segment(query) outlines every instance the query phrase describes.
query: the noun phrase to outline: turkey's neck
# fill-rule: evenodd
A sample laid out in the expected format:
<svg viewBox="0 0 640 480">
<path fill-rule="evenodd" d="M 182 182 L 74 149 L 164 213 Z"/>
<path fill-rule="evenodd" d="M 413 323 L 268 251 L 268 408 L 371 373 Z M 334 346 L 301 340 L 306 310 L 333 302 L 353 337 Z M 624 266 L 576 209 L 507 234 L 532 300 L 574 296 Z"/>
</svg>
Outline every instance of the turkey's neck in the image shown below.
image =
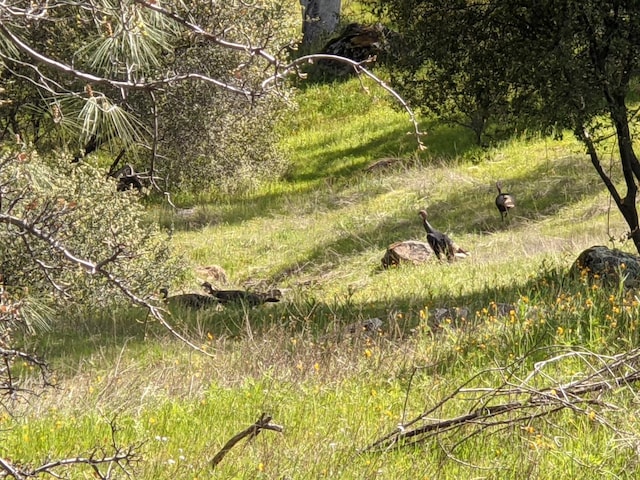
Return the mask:
<svg viewBox="0 0 640 480">
<path fill-rule="evenodd" d="M 423 222 L 425 230 L 429 233 L 434 233 L 435 231 L 435 230 L 431 225 L 427 219 L 423 219 Z"/>
</svg>

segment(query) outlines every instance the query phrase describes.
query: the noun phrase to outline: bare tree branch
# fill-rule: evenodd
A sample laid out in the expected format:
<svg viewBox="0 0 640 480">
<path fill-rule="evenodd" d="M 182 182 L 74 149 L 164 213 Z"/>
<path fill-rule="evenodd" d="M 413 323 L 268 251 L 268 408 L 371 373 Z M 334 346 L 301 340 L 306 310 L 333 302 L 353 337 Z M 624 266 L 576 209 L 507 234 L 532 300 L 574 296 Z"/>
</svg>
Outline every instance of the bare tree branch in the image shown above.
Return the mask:
<svg viewBox="0 0 640 480">
<path fill-rule="evenodd" d="M 0 223 L 2 223 L 16 227 L 22 232 L 27 233 L 36 238 L 44 242 L 54 251 L 59 253 L 70 262 L 81 267 L 88 275 L 98 275 L 105 279 L 108 283 L 115 287 L 134 304 L 142 307 L 148 310 L 152 316 L 156 319 L 176 337 L 195 350 L 208 356 L 212 355 L 196 345 L 177 332 L 166 320 L 162 314 L 161 309 L 135 294 L 132 290 L 127 287 L 122 280 L 116 277 L 104 267 L 109 263 L 105 261 L 97 263 L 91 261 L 80 257 L 71 252 L 62 242 L 23 219 L 8 214 L 0 213 Z"/>
<path fill-rule="evenodd" d="M 17 480 L 23 480 L 40 476 L 44 474 L 57 478 L 68 478 L 60 474 L 56 470 L 64 469 L 68 467 L 83 465 L 90 467 L 94 477 L 104 480 L 112 478 L 111 471 L 114 467 L 119 468 L 127 477 L 131 477 L 131 473 L 127 467 L 139 461 L 138 450 L 142 444 L 137 444 L 124 448 L 119 445 L 115 437 L 116 428 L 114 420 L 111 424 L 112 434 L 112 446 L 113 452 L 107 453 L 105 447 L 94 448 L 87 456 L 70 457 L 47 462 L 34 468 L 28 468 L 16 466 L 9 460 L 0 457 L 0 477 L 10 476 Z M 102 468 L 106 468 L 106 472 L 102 472 Z"/>
<path fill-rule="evenodd" d="M 273 69 L 273 73 L 265 77 L 257 90 L 235 85 L 198 73 L 189 73 L 170 76 L 161 79 L 143 80 L 116 80 L 85 72 L 64 63 L 48 57 L 37 51 L 19 38 L 4 23 L 0 22 L 0 32 L 19 50 L 25 53 L 36 61 L 60 72 L 66 73 L 89 83 L 107 85 L 124 91 L 131 90 L 154 90 L 170 84 L 193 80 L 198 80 L 246 97 L 252 100 L 268 93 L 270 85 L 275 85 L 293 73 L 297 73 L 300 65 L 320 60 L 330 60 L 351 66 L 358 75 L 365 75 L 389 93 L 406 111 L 414 128 L 414 133 L 420 150 L 425 148 L 421 140 L 424 133 L 420 131 L 415 114 L 402 97 L 393 89 L 364 66 L 372 59 L 360 62 L 336 55 L 320 54 L 306 55 L 284 65 L 277 58 L 262 47 L 228 41 L 187 20 L 178 14 L 163 7 L 158 3 L 144 0 L 134 0 L 140 5 L 172 20 L 194 34 L 225 49 L 246 53 L 250 57 L 256 57 L 262 59 Z M 55 90 L 50 85 L 53 81 L 49 79 L 33 65 L 26 64 L 29 67 L 34 69 L 42 82 L 37 86 L 55 94 Z M 4 60 L 26 65 L 22 61 L 3 55 Z"/>
<path fill-rule="evenodd" d="M 272 418 L 272 417 L 264 413 L 262 413 L 260 418 L 251 426 L 232 437 L 210 461 L 212 468 L 215 468 L 216 466 L 233 447 L 240 441 L 246 437 L 250 440 L 254 438 L 263 430 L 270 430 L 278 432 L 284 431 L 282 426 L 270 423 Z"/>
<path fill-rule="evenodd" d="M 249 45 L 236 43 L 227 41 L 205 30 L 201 27 L 188 21 L 179 15 L 160 6 L 159 3 L 151 3 L 144 0 L 134 0 L 135 2 L 167 17 L 182 25 L 194 33 L 216 44 L 228 49 L 245 52 L 251 56 L 258 56 L 264 59 L 270 64 L 276 66 L 279 62 L 273 55 L 265 51 L 263 47 L 254 47 Z"/>
<path fill-rule="evenodd" d="M 4 471 L 7 475 L 11 475 L 15 480 L 21 480 L 26 479 L 26 475 L 24 475 L 17 469 L 13 466 L 11 462 L 0 457 L 0 471 Z"/>
<path fill-rule="evenodd" d="M 371 79 L 390 94 L 407 112 L 414 127 L 414 132 L 420 149 L 426 148 L 420 138 L 425 134 L 420 131 L 416 117 L 413 111 L 401 96 L 381 79 L 363 66 L 370 61 L 370 59 L 363 62 L 354 61 L 348 58 L 334 55 L 324 54 L 313 54 L 300 57 L 288 64 L 281 67 L 277 73 L 272 76 L 265 79 L 262 83 L 262 88 L 265 89 L 269 84 L 282 79 L 289 75 L 294 71 L 297 71 L 299 65 L 307 63 L 312 63 L 317 60 L 330 60 L 346 64 L 352 66 L 358 75 L 363 74 Z"/>
<path fill-rule="evenodd" d="M 206 83 L 210 83 L 218 87 L 253 98 L 256 94 L 247 89 L 239 88 L 208 76 L 196 73 L 190 73 L 181 75 L 177 75 L 166 78 L 153 81 L 145 81 L 141 82 L 133 81 L 126 81 L 110 79 L 81 71 L 66 64 L 50 58 L 40 53 L 29 46 L 10 31 L 4 23 L 0 22 L 0 33 L 3 33 L 15 46 L 38 62 L 56 70 L 68 74 L 92 84 L 97 84 L 108 85 L 118 89 L 133 90 L 146 90 L 160 87 L 169 84 L 190 80 L 200 80 Z M 4 56 L 6 60 L 14 61 L 14 59 Z M 44 75 L 40 74 L 40 78 L 46 78 Z"/>
<path fill-rule="evenodd" d="M 480 372 L 424 413 L 400 426 L 363 449 L 362 452 L 382 451 L 395 447 L 416 445 L 433 438 L 439 438 L 448 432 L 460 430 L 465 427 L 473 427 L 472 432 L 456 442 L 448 449 L 449 453 L 479 432 L 500 427 L 528 424 L 534 420 L 551 415 L 565 409 L 570 409 L 579 414 L 588 415 L 593 419 L 619 433 L 623 433 L 608 422 L 602 414 L 595 413 L 597 409 L 617 407 L 589 396 L 595 393 L 599 394 L 626 386 L 630 386 L 640 381 L 640 348 L 614 357 L 605 357 L 588 352 L 569 352 L 536 364 L 533 371 L 523 381 L 516 383 L 509 379 L 499 388 L 468 388 L 472 381 L 488 373 L 508 373 L 507 378 L 514 378 L 506 369 L 491 369 Z M 568 383 L 561 382 L 547 375 L 540 375 L 545 366 L 577 355 L 591 367 L 590 358 L 604 364 L 599 368 L 593 368 L 591 373 Z M 474 402 L 474 407 L 466 413 L 452 418 L 432 418 L 433 413 L 445 405 L 457 401 L 467 401 L 470 393 Z M 532 385 L 539 375 L 552 383 L 542 388 Z M 511 399 L 507 403 L 500 399 Z"/>
</svg>

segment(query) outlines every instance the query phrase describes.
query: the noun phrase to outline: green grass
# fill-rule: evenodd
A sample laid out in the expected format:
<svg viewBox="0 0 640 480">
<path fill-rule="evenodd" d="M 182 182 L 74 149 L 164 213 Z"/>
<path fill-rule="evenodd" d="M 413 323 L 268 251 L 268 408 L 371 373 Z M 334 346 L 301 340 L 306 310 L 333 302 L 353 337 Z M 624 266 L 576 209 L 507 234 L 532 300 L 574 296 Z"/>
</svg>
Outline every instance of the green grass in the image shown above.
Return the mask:
<svg viewBox="0 0 640 480">
<path fill-rule="evenodd" d="M 73 456 L 112 442 L 109 424 L 115 418 L 121 445 L 142 443 L 136 478 L 248 478 L 443 478 L 635 478 L 637 453 L 623 438 L 638 442 L 638 408 L 633 389 L 622 387 L 603 396 L 602 400 L 622 408 L 593 407 L 614 428 L 608 428 L 585 412 L 568 411 L 472 437 L 449 451 L 472 430 L 470 426 L 419 446 L 380 453 L 357 453 L 364 447 L 451 395 L 456 387 L 488 368 L 511 366 L 513 374 L 523 379 L 538 362 L 575 348 L 611 355 L 638 345 L 638 302 L 633 293 L 569 277 L 565 272 L 582 249 L 622 235 L 626 228 L 580 146 L 568 137 L 559 142 L 543 138 L 519 138 L 483 151 L 472 146 L 470 133 L 423 120 L 427 152 L 416 153 L 408 116 L 372 85 L 366 94 L 354 80 L 339 84 L 310 86 L 301 92 L 300 110 L 283 128 L 290 132 L 283 145 L 294 161 L 289 175 L 282 181 L 233 197 L 201 199 L 193 216 L 184 217 L 163 206 L 151 208 L 150 217 L 173 229 L 175 246 L 193 267 L 192 279 L 181 288 L 198 292 L 204 266 L 219 265 L 225 269 L 231 286 L 277 286 L 285 291 L 284 302 L 255 309 L 236 307 L 200 312 L 174 311 L 170 321 L 212 357 L 192 351 L 139 311 L 67 312 L 51 332 L 25 340 L 49 359 L 60 387 L 17 407 L 15 416 L 0 413 L 0 455 L 20 464 L 39 464 L 47 458 Z M 416 211 L 427 207 L 435 224 L 473 254 L 465 261 L 382 269 L 380 261 L 388 244 L 403 239 L 426 239 Z M 282 434 L 264 431 L 252 443 L 237 445 L 213 471 L 207 463 L 226 441 L 255 421 L 264 411 L 285 428 Z M 564 383 L 589 371 L 589 359 L 569 357 L 550 364 L 534 386 Z M 498 178 L 519 202 L 509 222 L 502 223 L 493 203 Z M 347 326 L 373 316 L 384 321 L 384 334 L 371 337 L 349 333 Z M 468 412 L 472 402 L 460 398 L 446 403 L 434 415 L 445 419 Z M 428 316 L 440 308 L 467 307 L 467 320 L 448 318 L 435 322 Z M 496 370 L 481 373 L 472 386 L 497 387 L 504 379 Z M 364 172 L 365 167 L 384 156 L 403 159 L 385 171 Z M 509 304 L 505 314 L 497 315 L 496 304 Z M 26 372 L 24 381 L 33 386 L 37 379 Z"/>
</svg>

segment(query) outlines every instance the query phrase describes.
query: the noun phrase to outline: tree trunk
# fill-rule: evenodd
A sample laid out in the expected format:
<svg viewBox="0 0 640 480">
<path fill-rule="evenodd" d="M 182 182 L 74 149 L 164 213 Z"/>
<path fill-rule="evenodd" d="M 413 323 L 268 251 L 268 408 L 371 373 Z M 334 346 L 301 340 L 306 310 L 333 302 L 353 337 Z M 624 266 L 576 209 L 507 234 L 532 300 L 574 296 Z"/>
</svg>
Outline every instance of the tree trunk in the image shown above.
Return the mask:
<svg viewBox="0 0 640 480">
<path fill-rule="evenodd" d="M 622 197 L 613 183 L 602 167 L 594 144 L 587 131 L 582 126 L 577 130 L 578 136 L 586 146 L 593 165 L 609 191 L 618 208 L 630 229 L 628 236 L 634 243 L 636 249 L 640 254 L 640 230 L 638 212 L 636 202 L 638 187 L 636 181 L 640 179 L 640 164 L 633 148 L 629 126 L 628 113 L 623 95 L 610 95 L 607 91 L 605 97 L 608 101 L 610 114 L 616 133 L 621 165 L 626 187 L 626 194 Z"/>
<path fill-rule="evenodd" d="M 632 239 L 637 250 L 640 254 L 640 232 L 638 214 L 636 200 L 638 187 L 635 180 L 639 179 L 640 165 L 634 151 L 631 139 L 631 135 L 628 120 L 628 113 L 624 102 L 624 98 L 619 98 L 612 109 L 612 118 L 615 126 L 617 137 L 621 163 L 624 177 L 627 188 L 627 192 L 620 205 L 620 209 L 630 229 L 629 237 Z"/>
<path fill-rule="evenodd" d="M 327 38 L 327 36 L 335 31 L 340 20 L 341 0 L 300 0 L 303 10 L 303 36 L 302 45 L 303 49 L 311 47 L 317 42 Z"/>
</svg>

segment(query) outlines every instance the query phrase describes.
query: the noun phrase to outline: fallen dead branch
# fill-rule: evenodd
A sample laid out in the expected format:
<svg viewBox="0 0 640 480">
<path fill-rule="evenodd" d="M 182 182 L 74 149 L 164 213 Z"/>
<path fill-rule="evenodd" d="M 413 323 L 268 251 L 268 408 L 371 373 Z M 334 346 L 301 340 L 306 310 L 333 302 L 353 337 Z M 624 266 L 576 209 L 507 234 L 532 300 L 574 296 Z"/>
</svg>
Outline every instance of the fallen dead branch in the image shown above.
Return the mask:
<svg viewBox="0 0 640 480">
<path fill-rule="evenodd" d="M 271 416 L 262 413 L 261 417 L 251 426 L 232 437 L 210 461 L 212 468 L 215 468 L 216 466 L 233 447 L 244 438 L 246 437 L 250 440 L 254 438 L 263 430 L 270 430 L 278 432 L 282 432 L 283 428 L 282 426 L 270 423 L 272 418 Z"/>
<path fill-rule="evenodd" d="M 131 466 L 140 460 L 137 451 L 141 444 L 125 447 L 120 446 L 116 439 L 117 427 L 113 419 L 110 425 L 111 429 L 112 443 L 111 448 L 97 447 L 86 455 L 48 461 L 42 465 L 32 468 L 16 465 L 9 459 L 0 457 L 0 478 L 13 478 L 17 480 L 24 480 L 46 475 L 55 478 L 66 478 L 68 477 L 59 471 L 64 469 L 67 474 L 69 468 L 83 465 L 90 468 L 93 477 L 104 480 L 113 478 L 113 469 L 117 469 L 127 477 L 132 477 Z"/>
<path fill-rule="evenodd" d="M 521 379 L 517 373 L 526 357 L 508 367 L 489 369 L 475 375 L 434 406 L 417 417 L 400 425 L 393 431 L 364 448 L 361 452 L 385 451 L 389 449 L 415 445 L 433 440 L 439 441 L 444 436 L 456 432 L 461 435 L 448 450 L 448 454 L 467 440 L 485 431 L 517 426 L 527 427 L 533 420 L 567 409 L 586 415 L 629 439 L 633 438 L 638 441 L 637 435 L 622 431 L 608 422 L 603 414 L 604 410 L 613 410 L 619 408 L 603 400 L 603 394 L 614 389 L 626 388 L 635 395 L 631 387 L 640 380 L 640 348 L 615 356 L 603 356 L 587 351 L 572 350 L 560 353 L 544 361 L 536 363 L 532 371 Z M 547 372 L 547 367 L 568 359 L 579 360 L 587 369 L 578 379 L 567 382 L 558 381 Z M 451 418 L 437 418 L 437 412 L 454 402 L 461 403 L 469 402 L 472 406 L 463 413 Z M 489 374 L 498 375 L 503 380 L 500 386 L 492 388 L 472 386 L 479 380 Z"/>
</svg>

